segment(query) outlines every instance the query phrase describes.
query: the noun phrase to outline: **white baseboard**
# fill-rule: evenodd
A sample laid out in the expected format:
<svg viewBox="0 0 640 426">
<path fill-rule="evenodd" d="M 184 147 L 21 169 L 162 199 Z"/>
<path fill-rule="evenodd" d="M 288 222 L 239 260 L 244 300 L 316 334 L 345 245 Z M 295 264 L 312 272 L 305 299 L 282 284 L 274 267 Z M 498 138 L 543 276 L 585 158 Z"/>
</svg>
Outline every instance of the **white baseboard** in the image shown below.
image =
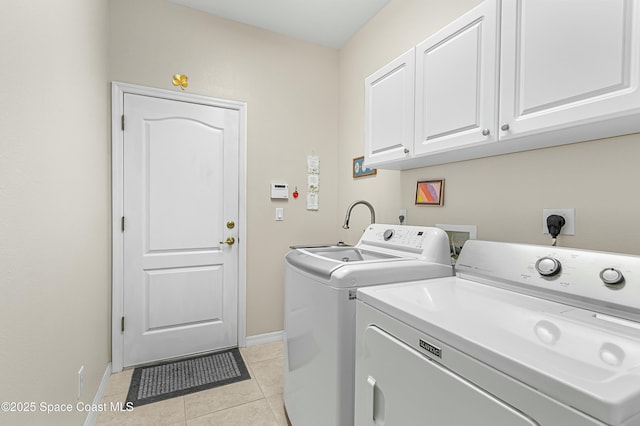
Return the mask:
<svg viewBox="0 0 640 426">
<path fill-rule="evenodd" d="M 93 403 L 94 406 L 101 404 L 112 372 L 112 366 L 110 362 L 107 365 L 98 389 L 94 398 Z M 99 412 L 95 410 L 90 410 L 85 420 L 84 426 L 93 426 L 97 419 Z"/>
<path fill-rule="evenodd" d="M 248 347 L 257 345 L 262 344 L 275 342 L 282 341 L 284 337 L 284 331 L 279 331 L 275 332 L 268 333 L 252 336 L 246 336 L 246 346 Z"/>
</svg>

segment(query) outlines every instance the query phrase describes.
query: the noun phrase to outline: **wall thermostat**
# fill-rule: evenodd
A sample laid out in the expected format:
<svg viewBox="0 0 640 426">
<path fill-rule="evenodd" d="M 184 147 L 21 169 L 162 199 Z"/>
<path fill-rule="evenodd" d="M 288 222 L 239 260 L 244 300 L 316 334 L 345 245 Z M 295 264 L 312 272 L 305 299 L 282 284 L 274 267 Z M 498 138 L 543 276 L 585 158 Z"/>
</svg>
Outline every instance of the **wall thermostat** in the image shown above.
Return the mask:
<svg viewBox="0 0 640 426">
<path fill-rule="evenodd" d="M 288 199 L 289 197 L 288 184 L 284 183 L 271 183 L 271 199 Z"/>
</svg>

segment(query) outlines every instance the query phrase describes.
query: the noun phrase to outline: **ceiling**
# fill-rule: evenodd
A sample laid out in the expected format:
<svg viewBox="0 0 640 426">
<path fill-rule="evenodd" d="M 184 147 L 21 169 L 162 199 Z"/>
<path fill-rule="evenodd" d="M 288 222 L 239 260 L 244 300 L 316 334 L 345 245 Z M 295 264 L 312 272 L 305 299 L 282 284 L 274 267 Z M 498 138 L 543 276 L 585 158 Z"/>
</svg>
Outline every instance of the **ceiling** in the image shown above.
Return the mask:
<svg viewBox="0 0 640 426">
<path fill-rule="evenodd" d="M 391 0 L 168 0 L 171 2 L 207 12 L 221 17 L 240 22 L 299 39 L 334 48 L 339 48 Z"/>
</svg>

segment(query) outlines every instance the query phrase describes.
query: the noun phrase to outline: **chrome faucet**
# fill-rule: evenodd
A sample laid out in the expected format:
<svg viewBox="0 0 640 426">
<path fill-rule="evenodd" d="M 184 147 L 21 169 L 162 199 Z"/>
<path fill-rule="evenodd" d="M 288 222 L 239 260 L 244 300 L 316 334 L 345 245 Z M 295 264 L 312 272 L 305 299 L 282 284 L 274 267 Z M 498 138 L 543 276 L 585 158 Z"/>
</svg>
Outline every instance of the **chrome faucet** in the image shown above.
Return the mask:
<svg viewBox="0 0 640 426">
<path fill-rule="evenodd" d="M 363 204 L 367 206 L 369 208 L 371 216 L 371 223 L 375 223 L 375 212 L 373 207 L 369 202 L 362 200 L 352 202 L 347 209 L 345 220 L 343 226 L 344 229 L 349 229 L 349 223 L 351 212 L 354 207 L 359 204 Z"/>
</svg>

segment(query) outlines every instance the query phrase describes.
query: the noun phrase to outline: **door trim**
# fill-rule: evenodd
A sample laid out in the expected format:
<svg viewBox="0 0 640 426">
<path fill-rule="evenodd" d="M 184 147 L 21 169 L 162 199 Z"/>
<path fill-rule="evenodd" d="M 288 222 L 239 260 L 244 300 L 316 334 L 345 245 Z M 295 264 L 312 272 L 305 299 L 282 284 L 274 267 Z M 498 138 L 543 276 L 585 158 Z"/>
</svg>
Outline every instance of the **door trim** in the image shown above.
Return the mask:
<svg viewBox="0 0 640 426">
<path fill-rule="evenodd" d="M 234 101 L 137 85 L 115 81 L 112 82 L 111 135 L 112 211 L 111 225 L 112 245 L 112 315 L 111 322 L 112 372 L 123 371 L 123 361 L 124 339 L 121 330 L 121 319 L 124 313 L 123 246 L 123 235 L 121 231 L 121 219 L 123 212 L 124 179 L 123 174 L 123 136 L 121 118 L 123 114 L 125 93 L 161 98 L 237 110 L 240 115 L 239 144 L 239 204 L 238 216 L 240 224 L 239 232 L 238 287 L 238 347 L 246 347 L 246 196 L 246 112 L 247 106 L 245 102 Z"/>
</svg>

